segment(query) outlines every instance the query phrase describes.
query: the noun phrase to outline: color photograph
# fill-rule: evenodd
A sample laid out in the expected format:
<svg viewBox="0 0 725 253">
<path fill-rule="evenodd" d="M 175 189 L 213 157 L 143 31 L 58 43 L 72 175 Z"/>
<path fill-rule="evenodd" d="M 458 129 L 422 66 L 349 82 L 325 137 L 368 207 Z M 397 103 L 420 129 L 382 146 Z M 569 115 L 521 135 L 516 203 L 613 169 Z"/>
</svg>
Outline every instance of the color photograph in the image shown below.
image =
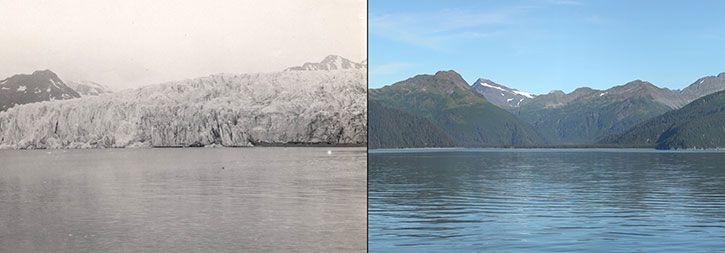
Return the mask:
<svg viewBox="0 0 725 253">
<path fill-rule="evenodd" d="M 725 249 L 725 90 L 725 19 L 720 12 L 725 6 L 722 1 L 601 1 L 567 0 L 511 1 L 369 1 L 369 85 L 368 244 L 370 252 L 717 252 Z"/>
</svg>

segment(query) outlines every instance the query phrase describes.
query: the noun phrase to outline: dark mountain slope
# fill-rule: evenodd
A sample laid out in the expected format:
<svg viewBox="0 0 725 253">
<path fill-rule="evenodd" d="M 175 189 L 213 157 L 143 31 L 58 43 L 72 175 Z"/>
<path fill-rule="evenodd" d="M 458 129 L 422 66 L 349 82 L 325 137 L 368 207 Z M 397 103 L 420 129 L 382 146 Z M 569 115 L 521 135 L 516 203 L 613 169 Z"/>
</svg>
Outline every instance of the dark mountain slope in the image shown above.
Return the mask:
<svg viewBox="0 0 725 253">
<path fill-rule="evenodd" d="M 636 80 L 621 86 L 617 86 L 603 91 L 587 88 L 580 88 L 569 94 L 561 92 L 553 92 L 545 95 L 537 96 L 533 100 L 517 109 L 512 110 L 518 117 L 535 127 L 548 141 L 554 144 L 585 144 L 594 143 L 602 137 L 622 132 L 643 121 L 659 115 L 682 105 L 684 101 L 679 99 L 674 91 L 659 88 L 647 82 Z"/>
<path fill-rule="evenodd" d="M 36 71 L 29 75 L 25 74 L 19 74 L 0 81 L 0 111 L 4 111 L 16 105 L 45 101 L 70 99 L 81 97 L 78 93 L 66 85 L 56 74 L 49 70 Z"/>
<path fill-rule="evenodd" d="M 389 108 L 380 104 L 379 102 L 372 100 L 368 102 L 369 122 L 368 131 L 376 134 L 371 134 L 368 143 L 369 147 L 374 148 L 393 148 L 416 147 L 448 147 L 453 146 L 453 141 L 443 130 L 436 126 L 428 119 L 412 115 L 397 109 Z"/>
<path fill-rule="evenodd" d="M 698 99 L 680 109 L 674 110 L 639 124 L 622 134 L 606 137 L 599 143 L 608 144 L 632 145 L 642 146 L 640 145 L 654 146 L 659 149 L 707 148 L 725 148 L 725 90 Z"/>
<path fill-rule="evenodd" d="M 510 113 L 486 101 L 484 97 L 472 89 L 459 74 L 453 71 L 440 71 L 433 75 L 421 75 L 378 89 L 369 89 L 369 100 L 406 113 L 429 120 L 451 138 L 456 146 L 474 147 L 497 146 L 528 145 L 540 144 L 545 141 L 531 126 L 522 122 Z M 375 136 L 382 133 L 371 130 L 369 136 Z M 405 126 L 396 126 L 403 129 Z"/>
</svg>

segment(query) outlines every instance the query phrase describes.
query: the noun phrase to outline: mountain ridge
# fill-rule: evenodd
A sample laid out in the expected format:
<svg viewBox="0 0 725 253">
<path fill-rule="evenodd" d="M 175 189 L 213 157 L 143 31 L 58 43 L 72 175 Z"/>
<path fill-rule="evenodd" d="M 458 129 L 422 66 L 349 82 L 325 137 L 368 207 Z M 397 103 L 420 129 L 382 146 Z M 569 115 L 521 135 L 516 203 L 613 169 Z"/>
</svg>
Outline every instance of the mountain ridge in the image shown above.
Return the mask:
<svg viewBox="0 0 725 253">
<path fill-rule="evenodd" d="M 8 109 L 17 105 L 54 100 L 63 100 L 77 98 L 81 97 L 78 93 L 68 86 L 53 72 L 47 69 L 45 70 L 37 70 L 30 74 L 17 74 L 0 81 L 0 112 Z"/>
<path fill-rule="evenodd" d="M 328 55 L 323 59 L 319 62 L 307 62 L 299 66 L 289 67 L 283 71 L 308 71 L 327 70 L 350 69 L 363 69 L 367 68 L 367 60 L 364 60 L 360 63 L 352 61 L 346 58 L 336 55 Z"/>
<path fill-rule="evenodd" d="M 638 79 L 603 90 L 594 89 L 587 87 L 580 87 L 569 93 L 554 91 L 525 100 L 520 106 L 501 105 L 499 100 L 499 106 L 512 112 L 520 118 L 533 126 L 552 144 L 565 144 L 569 145 L 586 144 L 592 144 L 603 137 L 623 132 L 641 122 L 669 111 L 681 107 L 690 102 L 699 95 L 714 91 L 725 90 L 725 72 L 715 76 L 704 77 L 682 90 L 671 90 L 667 88 L 661 88 L 649 82 Z M 489 91 L 487 98 L 492 96 Z"/>
<path fill-rule="evenodd" d="M 635 145 L 646 145 L 661 149 L 717 148 L 725 148 L 725 91 L 720 91 L 695 100 L 679 109 L 673 110 L 636 125 L 622 134 L 607 136 L 598 142 L 602 144 Z"/>
<path fill-rule="evenodd" d="M 452 141 L 452 146 L 473 147 L 482 147 L 528 145 L 544 141 L 530 126 L 522 122 L 510 113 L 488 102 L 485 97 L 477 92 L 454 70 L 439 71 L 432 75 L 425 74 L 412 77 L 378 89 L 369 89 L 369 104 L 378 103 L 416 117 L 425 119 L 444 132 L 444 137 L 430 138 L 445 141 L 446 137 Z M 404 125 L 395 125 L 395 122 L 374 122 L 377 116 L 371 116 L 371 125 L 381 124 L 390 125 L 404 129 Z M 370 131 L 371 138 L 388 139 L 382 131 Z M 371 107 L 370 115 L 377 115 L 376 107 Z M 414 140 L 406 140 L 405 143 L 414 143 Z M 408 138 L 416 138 L 415 135 Z M 370 146 L 374 148 L 382 147 Z"/>
</svg>

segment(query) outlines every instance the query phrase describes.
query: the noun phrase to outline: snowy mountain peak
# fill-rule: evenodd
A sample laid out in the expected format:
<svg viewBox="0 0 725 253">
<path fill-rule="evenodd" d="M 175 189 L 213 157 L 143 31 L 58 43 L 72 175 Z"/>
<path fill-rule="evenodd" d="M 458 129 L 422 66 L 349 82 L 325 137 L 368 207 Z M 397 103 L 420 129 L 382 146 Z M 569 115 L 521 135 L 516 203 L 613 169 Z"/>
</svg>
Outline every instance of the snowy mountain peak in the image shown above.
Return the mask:
<svg viewBox="0 0 725 253">
<path fill-rule="evenodd" d="M 489 102 L 502 107 L 519 107 L 535 97 L 529 93 L 510 88 L 506 86 L 498 84 L 488 79 L 480 78 L 472 86 L 472 88 L 484 96 Z"/>
<path fill-rule="evenodd" d="M 334 63 L 338 63 L 338 64 L 344 60 L 347 60 L 342 57 L 337 55 L 327 55 L 321 62 L 321 63 L 330 64 Z"/>
<path fill-rule="evenodd" d="M 327 70 L 350 69 L 362 69 L 367 68 L 367 60 L 363 61 L 363 63 L 358 63 L 337 55 L 329 55 L 322 60 L 318 63 L 307 62 L 300 66 L 292 67 L 285 69 L 285 71 L 308 71 Z"/>
<path fill-rule="evenodd" d="M 94 96 L 106 93 L 112 93 L 113 91 L 112 89 L 104 85 L 90 81 L 83 80 L 79 81 L 70 81 L 66 84 L 70 87 L 77 92 L 82 96 Z"/>
</svg>

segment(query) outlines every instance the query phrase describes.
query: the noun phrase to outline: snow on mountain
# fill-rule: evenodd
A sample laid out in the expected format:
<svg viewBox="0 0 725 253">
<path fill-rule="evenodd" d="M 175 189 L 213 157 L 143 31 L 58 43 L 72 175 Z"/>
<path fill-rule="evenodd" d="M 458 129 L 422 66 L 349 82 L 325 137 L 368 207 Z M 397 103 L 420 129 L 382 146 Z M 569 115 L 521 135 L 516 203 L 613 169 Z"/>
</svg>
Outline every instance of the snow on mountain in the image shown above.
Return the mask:
<svg viewBox="0 0 725 253">
<path fill-rule="evenodd" d="M 528 98 L 532 98 L 535 97 L 531 94 L 526 92 L 522 92 L 514 89 L 515 90 L 512 90 L 513 93 L 524 96 Z"/>
<path fill-rule="evenodd" d="M 77 92 L 82 96 L 95 96 L 106 93 L 112 93 L 113 91 L 107 86 L 90 81 L 67 81 L 67 85 Z"/>
<path fill-rule="evenodd" d="M 36 71 L 29 75 L 25 74 L 15 75 L 0 81 L 0 112 L 17 105 L 53 100 L 62 100 L 76 98 L 80 97 L 80 95 L 64 83 L 56 74 L 49 70 L 44 70 L 40 71 Z"/>
<path fill-rule="evenodd" d="M 365 60 L 361 63 L 357 63 L 343 57 L 335 55 L 330 55 L 326 57 L 319 63 L 311 63 L 309 62 L 305 63 L 301 66 L 291 67 L 286 69 L 285 71 L 304 71 L 327 70 L 352 69 L 363 69 L 367 68 L 367 60 Z"/>
<path fill-rule="evenodd" d="M 82 148 L 160 146 L 201 146 L 212 145 L 235 146 L 251 146 L 261 143 L 304 143 L 363 144 L 367 142 L 366 101 L 367 82 L 365 70 L 353 69 L 349 70 L 315 71 L 294 71 L 239 75 L 221 74 L 187 80 L 147 86 L 137 89 L 70 100 L 42 102 L 18 106 L 0 113 L 0 148 Z"/>
<path fill-rule="evenodd" d="M 481 78 L 476 81 L 471 87 L 482 95 L 490 102 L 501 107 L 518 107 L 526 103 L 535 97 L 534 95 L 504 86 L 496 83 L 490 80 Z"/>
</svg>

